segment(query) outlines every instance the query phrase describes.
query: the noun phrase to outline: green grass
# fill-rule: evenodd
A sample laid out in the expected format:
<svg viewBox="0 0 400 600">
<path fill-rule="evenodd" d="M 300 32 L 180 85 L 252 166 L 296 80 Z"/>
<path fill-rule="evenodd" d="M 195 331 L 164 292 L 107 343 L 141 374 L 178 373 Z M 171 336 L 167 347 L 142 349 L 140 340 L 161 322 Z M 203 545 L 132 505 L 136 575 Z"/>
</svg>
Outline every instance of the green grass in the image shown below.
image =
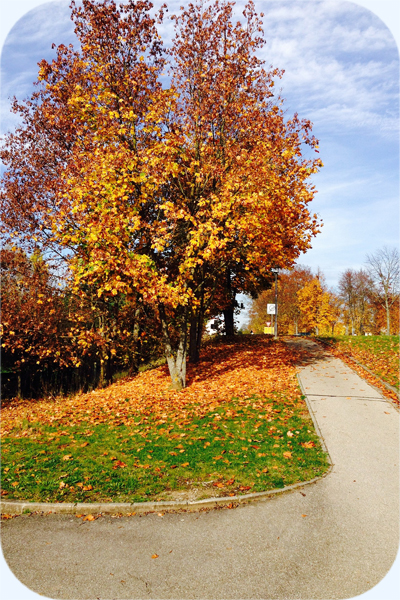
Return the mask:
<svg viewBox="0 0 400 600">
<path fill-rule="evenodd" d="M 335 344 L 340 351 L 350 354 L 354 358 L 366 366 L 382 380 L 399 389 L 399 336 L 394 336 L 380 335 L 378 336 L 342 336 L 326 337 L 327 340 Z"/>
<path fill-rule="evenodd" d="M 296 404 L 276 394 L 273 398 L 265 399 L 254 398 L 222 405 L 211 413 L 178 422 L 166 419 L 164 423 L 155 422 L 151 415 L 138 421 L 132 426 L 95 425 L 89 431 L 87 424 L 64 427 L 62 431 L 39 423 L 25 422 L 20 430 L 13 430 L 13 435 L 3 439 L 2 484 L 3 498 L 58 502 L 75 501 L 104 501 L 137 502 L 172 498 L 175 492 L 191 490 L 196 492 L 196 498 L 263 491 L 311 479 L 326 472 L 329 467 L 327 457 L 322 449 L 309 416 L 304 410 L 304 404 Z M 309 449 L 302 446 L 304 442 L 309 442 Z"/>
</svg>

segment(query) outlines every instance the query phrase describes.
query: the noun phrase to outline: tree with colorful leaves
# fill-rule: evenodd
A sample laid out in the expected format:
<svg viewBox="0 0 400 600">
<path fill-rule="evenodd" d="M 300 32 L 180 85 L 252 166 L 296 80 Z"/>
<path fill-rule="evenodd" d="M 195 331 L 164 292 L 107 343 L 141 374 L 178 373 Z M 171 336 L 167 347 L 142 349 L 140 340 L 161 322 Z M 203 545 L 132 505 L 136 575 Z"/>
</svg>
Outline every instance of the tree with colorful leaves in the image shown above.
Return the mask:
<svg viewBox="0 0 400 600">
<path fill-rule="evenodd" d="M 6 141 L 2 156 L 8 167 L 3 188 L 3 212 L 8 233 L 16 234 L 21 243 L 48 248 L 65 263 L 77 294 L 94 289 L 99 298 L 126 296 L 152 308 L 158 314 L 173 388 L 185 387 L 189 324 L 197 349 L 205 314 L 218 302 L 221 310 L 231 307 L 234 293 L 260 289 L 269 282 L 271 266 L 290 267 L 301 252 L 305 251 L 319 228 L 318 220 L 307 208 L 316 191 L 308 179 L 322 166 L 319 158 L 303 158 L 304 143 L 314 152 L 318 147 L 309 121 L 285 117 L 282 100 L 273 94 L 274 80 L 282 75 L 276 68 L 266 72 L 256 52 L 264 45 L 262 23 L 250 1 L 245 7 L 243 23 L 233 22 L 233 2 L 192 3 L 175 17 L 175 33 L 171 49 L 164 53 L 156 24 L 164 19 L 165 5 L 154 19 L 150 13 L 152 6 L 147 0 L 117 4 L 110 0 L 84 0 L 81 7 L 73 5 L 72 16 L 81 48 L 59 46 L 53 63 L 41 62 L 39 89 L 31 100 L 13 107 L 24 116 L 24 125 Z M 161 85 L 162 72 L 169 66 L 171 79 L 168 88 Z"/>
</svg>

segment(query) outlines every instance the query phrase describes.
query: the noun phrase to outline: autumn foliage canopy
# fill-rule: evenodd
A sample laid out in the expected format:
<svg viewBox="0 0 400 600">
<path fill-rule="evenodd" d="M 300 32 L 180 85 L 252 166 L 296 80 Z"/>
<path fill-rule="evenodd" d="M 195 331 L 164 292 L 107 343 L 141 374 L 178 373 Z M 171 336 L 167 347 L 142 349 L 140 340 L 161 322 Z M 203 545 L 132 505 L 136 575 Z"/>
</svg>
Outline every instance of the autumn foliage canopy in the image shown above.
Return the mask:
<svg viewBox="0 0 400 600">
<path fill-rule="evenodd" d="M 99 302 L 103 302 L 103 329 L 115 299 L 121 307 L 131 306 L 133 329 L 141 313 L 154 315 L 164 346 L 174 389 L 184 388 L 189 325 L 194 334 L 190 341 L 198 345 L 205 316 L 225 308 L 234 293 L 262 290 L 269 283 L 271 266 L 291 267 L 299 254 L 307 249 L 320 224 L 307 208 L 316 191 L 308 179 L 322 165 L 318 157 L 304 158 L 304 145 L 308 145 L 310 157 L 318 148 L 310 122 L 285 116 L 282 99 L 274 93 L 274 82 L 283 75 L 278 69 L 265 70 L 257 54 L 264 44 L 262 22 L 251 1 L 245 7 L 242 22 L 234 22 L 232 2 L 195 2 L 171 17 L 176 31 L 170 48 L 165 51 L 157 27 L 168 17 L 166 4 L 155 15 L 149 0 L 125 2 L 84 0 L 81 6 L 71 5 L 78 47 L 57 46 L 53 62 L 41 61 L 36 92 L 22 104 L 14 99 L 13 110 L 23 118 L 20 127 L 6 137 L 1 156 L 7 168 L 2 185 L 2 236 L 7 252 L 40 253 L 58 274 L 62 271 L 65 288 L 90 310 L 99 311 Z M 88 315 L 84 318 L 86 332 L 97 327 Z M 114 330 L 118 327 L 113 308 Z M 137 344 L 138 332 L 130 338 Z"/>
</svg>

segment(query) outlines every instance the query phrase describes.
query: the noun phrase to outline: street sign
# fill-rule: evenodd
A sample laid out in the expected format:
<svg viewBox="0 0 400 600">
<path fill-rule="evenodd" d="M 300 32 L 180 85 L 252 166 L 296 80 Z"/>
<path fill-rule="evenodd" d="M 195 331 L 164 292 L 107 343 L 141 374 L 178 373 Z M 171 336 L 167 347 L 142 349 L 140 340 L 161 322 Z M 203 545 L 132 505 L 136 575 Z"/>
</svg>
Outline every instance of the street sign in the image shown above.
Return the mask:
<svg viewBox="0 0 400 600">
<path fill-rule="evenodd" d="M 275 304 L 267 304 L 267 314 L 275 314 Z"/>
<path fill-rule="evenodd" d="M 271 322 L 266 322 L 266 326 L 269 327 L 271 327 Z"/>
</svg>

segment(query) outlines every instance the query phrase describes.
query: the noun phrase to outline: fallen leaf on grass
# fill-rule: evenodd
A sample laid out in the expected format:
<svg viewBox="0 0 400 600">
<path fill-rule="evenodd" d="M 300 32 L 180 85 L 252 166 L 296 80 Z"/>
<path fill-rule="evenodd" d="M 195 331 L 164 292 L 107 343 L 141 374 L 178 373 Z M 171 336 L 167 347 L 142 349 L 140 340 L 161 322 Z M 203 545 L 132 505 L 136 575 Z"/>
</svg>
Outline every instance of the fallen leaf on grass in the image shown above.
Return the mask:
<svg viewBox="0 0 400 600">
<path fill-rule="evenodd" d="M 61 424 L 71 426 L 81 423 L 85 420 L 97 425 L 110 422 L 110 416 L 118 417 L 118 421 L 112 424 L 136 425 L 136 415 L 148 415 L 150 411 L 155 418 L 159 418 L 165 423 L 167 415 L 172 421 L 180 417 L 185 407 L 196 406 L 193 412 L 202 417 L 227 402 L 231 402 L 233 392 L 240 403 L 248 404 L 248 400 L 251 395 L 258 395 L 264 397 L 271 392 L 283 392 L 296 403 L 300 401 L 294 365 L 295 355 L 284 343 L 273 343 L 268 339 L 251 339 L 245 336 L 235 344 L 234 353 L 231 346 L 222 345 L 218 347 L 203 348 L 205 360 L 197 365 L 188 365 L 189 376 L 193 376 L 192 383 L 179 393 L 179 403 L 177 393 L 166 389 L 169 383 L 167 371 L 163 367 L 148 371 L 128 380 L 117 383 L 93 393 L 78 394 L 68 399 L 53 401 L 44 400 L 34 404 L 18 403 L 17 410 L 6 408 L 2 415 L 1 430 L 7 433 L 14 427 L 19 427 L 24 418 L 40 421 L 41 424 L 53 425 L 55 420 Z M 267 362 L 269 369 L 260 369 Z M 90 436 L 94 431 L 87 431 L 85 435 Z M 99 412 L 99 405 L 105 410 Z M 135 406 L 135 416 L 131 411 Z M 124 401 L 129 397 L 130 403 Z M 234 415 L 231 410 L 229 418 Z"/>
<path fill-rule="evenodd" d="M 307 449 L 309 449 L 313 447 L 315 447 L 315 443 L 312 441 L 307 442 L 301 443 L 301 447 L 302 446 Z"/>
<path fill-rule="evenodd" d="M 184 467 L 189 466 L 189 462 L 185 462 L 184 464 L 183 462 L 181 466 Z"/>
<path fill-rule="evenodd" d="M 70 460 L 72 459 L 72 455 L 64 455 L 63 458 L 64 461 Z"/>
<path fill-rule="evenodd" d="M 114 470 L 118 468 L 125 468 L 127 466 L 126 463 L 123 462 L 119 460 L 117 460 L 116 462 L 115 460 L 113 467 L 112 467 Z"/>
</svg>

